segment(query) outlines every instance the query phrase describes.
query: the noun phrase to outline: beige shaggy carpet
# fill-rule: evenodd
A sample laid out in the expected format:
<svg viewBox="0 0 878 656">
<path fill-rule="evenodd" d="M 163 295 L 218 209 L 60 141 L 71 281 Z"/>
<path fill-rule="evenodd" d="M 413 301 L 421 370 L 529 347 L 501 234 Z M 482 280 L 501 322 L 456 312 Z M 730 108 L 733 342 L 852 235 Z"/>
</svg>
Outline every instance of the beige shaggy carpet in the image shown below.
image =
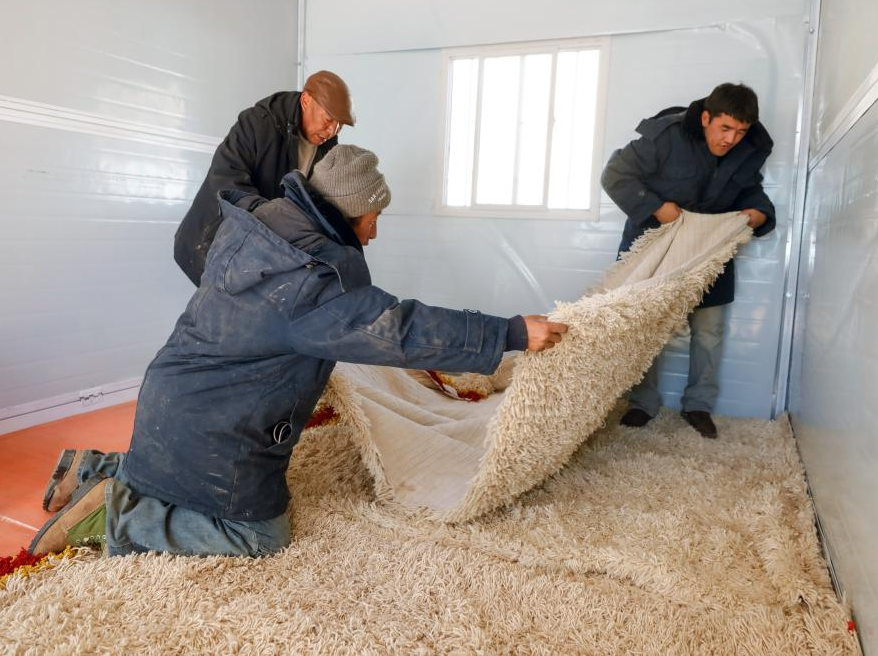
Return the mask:
<svg viewBox="0 0 878 656">
<path fill-rule="evenodd" d="M 847 615 L 834 596 L 819 549 L 801 467 L 788 422 L 718 418 L 719 440 L 703 440 L 675 414 L 665 410 L 646 430 L 617 428 L 618 409 L 604 427 L 574 453 L 566 467 L 511 505 L 466 524 L 449 525 L 391 503 L 376 503 L 371 478 L 345 432 L 329 427 L 310 430 L 296 448 L 291 477 L 294 542 L 283 554 L 263 559 L 174 557 L 149 555 L 110 559 L 87 556 L 25 579 L 12 578 L 0 596 L 0 651 L 19 654 L 121 653 L 372 654 L 716 654 L 857 654 L 856 642 L 847 631 Z"/>
</svg>

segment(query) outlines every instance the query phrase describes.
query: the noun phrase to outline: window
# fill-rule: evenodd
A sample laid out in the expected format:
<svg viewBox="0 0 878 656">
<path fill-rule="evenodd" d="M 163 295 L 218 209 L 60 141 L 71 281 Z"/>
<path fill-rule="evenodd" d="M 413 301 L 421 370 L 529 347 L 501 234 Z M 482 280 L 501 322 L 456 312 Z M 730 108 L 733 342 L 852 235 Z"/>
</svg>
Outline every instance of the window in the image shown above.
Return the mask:
<svg viewBox="0 0 878 656">
<path fill-rule="evenodd" d="M 596 219 L 599 200 L 598 178 L 606 72 L 606 39 L 591 39 L 587 41 L 565 41 L 446 51 L 447 97 L 442 198 L 442 210 L 448 213 L 513 216 L 549 216 Z"/>
</svg>

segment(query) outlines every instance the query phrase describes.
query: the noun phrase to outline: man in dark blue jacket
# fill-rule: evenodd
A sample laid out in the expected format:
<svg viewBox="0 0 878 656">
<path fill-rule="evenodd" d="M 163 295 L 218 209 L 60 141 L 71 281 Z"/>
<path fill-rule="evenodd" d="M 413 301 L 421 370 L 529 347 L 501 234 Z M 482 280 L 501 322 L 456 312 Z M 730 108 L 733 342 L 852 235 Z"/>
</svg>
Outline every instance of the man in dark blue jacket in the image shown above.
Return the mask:
<svg viewBox="0 0 878 656">
<path fill-rule="evenodd" d="M 611 155 L 602 176 L 602 185 L 611 198 L 627 216 L 619 252 L 627 251 L 635 240 L 648 229 L 677 220 L 682 209 L 703 213 L 742 212 L 750 217 L 748 224 L 757 236 L 765 235 L 775 227 L 775 209 L 763 190 L 760 170 L 771 152 L 773 142 L 758 118 L 758 99 L 750 87 L 726 83 L 715 88 L 707 98 L 692 102 L 688 108 L 672 107 L 639 124 L 636 131 L 642 136 Z M 734 263 L 732 259 L 689 319 L 691 335 L 688 385 L 681 400 L 683 417 L 705 437 L 717 437 L 716 428 L 710 415 L 718 394 L 717 371 L 721 350 L 724 319 L 722 307 L 734 301 Z M 661 401 L 658 391 L 657 369 L 655 363 L 641 383 L 629 393 L 629 409 L 620 422 L 627 426 L 643 426 L 658 413 Z"/>
<path fill-rule="evenodd" d="M 62 453 L 44 499 L 45 510 L 61 510 L 35 537 L 31 552 L 58 551 L 68 544 L 103 543 L 110 555 L 149 550 L 182 554 L 262 555 L 283 548 L 290 542 L 285 475 L 293 448 L 337 361 L 451 371 L 494 372 L 505 350 L 541 350 L 557 344 L 567 327 L 537 315 L 507 319 L 470 310 L 457 311 L 397 298 L 372 285 L 362 248 L 377 236 L 377 219 L 391 197 L 373 153 L 341 144 L 316 165 L 309 185 L 297 170 L 285 177 L 285 198 L 260 202 L 242 191 L 220 193 L 223 220 L 210 249 L 201 283 L 168 340 L 147 369 L 139 395 L 132 441 L 127 455 L 68 450 Z"/>
</svg>

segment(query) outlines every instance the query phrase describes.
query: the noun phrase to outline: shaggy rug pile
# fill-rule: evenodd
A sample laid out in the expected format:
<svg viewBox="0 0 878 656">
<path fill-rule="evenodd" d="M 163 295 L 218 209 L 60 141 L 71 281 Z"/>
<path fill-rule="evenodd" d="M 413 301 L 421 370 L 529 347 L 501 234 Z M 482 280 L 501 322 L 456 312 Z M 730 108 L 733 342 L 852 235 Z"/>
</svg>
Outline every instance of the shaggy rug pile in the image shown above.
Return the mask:
<svg viewBox="0 0 878 656">
<path fill-rule="evenodd" d="M 9 575 L 0 594 L 0 644 L 14 653 L 166 652 L 323 653 L 856 654 L 845 609 L 836 601 L 816 539 L 813 514 L 788 421 L 718 420 L 720 440 L 705 440 L 674 414 L 664 412 L 645 429 L 621 429 L 611 412 L 619 395 L 635 383 L 750 232 L 741 216 L 687 216 L 640 239 L 628 257 L 612 267 L 596 290 L 575 303 L 559 304 L 552 316 L 572 327 L 558 348 L 518 358 L 508 390 L 475 404 L 447 398 L 406 373 L 374 367 L 339 366 L 316 414 L 328 422 L 308 429 L 295 449 L 289 475 L 293 545 L 278 555 L 262 559 L 169 557 L 152 554 L 108 560 L 83 552 L 26 576 Z M 500 390 L 508 384 L 508 364 L 484 384 Z"/>
<path fill-rule="evenodd" d="M 665 411 L 646 430 L 617 428 L 618 410 L 601 430 L 575 452 L 565 468 L 510 505 L 465 524 L 449 525 L 394 503 L 376 503 L 371 477 L 345 431 L 329 426 L 308 431 L 294 453 L 296 466 L 290 470 L 294 543 L 281 554 L 259 560 L 146 555 L 114 559 L 72 558 L 27 578 L 12 577 L 0 595 L 0 649 L 12 653 L 309 653 L 384 654 L 388 653 L 675 654 L 857 654 L 856 642 L 847 629 L 847 613 L 835 598 L 817 542 L 812 509 L 788 422 L 718 418 L 719 440 L 704 440 L 675 414 Z"/>
</svg>

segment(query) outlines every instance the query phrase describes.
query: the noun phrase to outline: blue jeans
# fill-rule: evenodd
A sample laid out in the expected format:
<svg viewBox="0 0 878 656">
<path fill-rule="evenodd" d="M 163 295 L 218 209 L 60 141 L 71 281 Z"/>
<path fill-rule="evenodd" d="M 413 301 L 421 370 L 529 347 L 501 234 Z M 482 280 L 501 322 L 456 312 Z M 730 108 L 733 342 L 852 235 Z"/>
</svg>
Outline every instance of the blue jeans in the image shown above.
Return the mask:
<svg viewBox="0 0 878 656">
<path fill-rule="evenodd" d="M 114 479 L 107 485 L 105 500 L 107 512 L 106 527 L 107 553 L 112 556 L 138 552 L 152 551 L 183 555 L 232 555 L 253 557 L 267 555 L 285 548 L 290 542 L 289 520 L 286 514 L 267 520 L 247 522 L 211 517 L 155 498 L 137 494 L 128 487 L 122 464 L 125 454 L 85 451 L 77 475 L 80 484 L 96 475 Z"/>
<path fill-rule="evenodd" d="M 691 336 L 690 347 L 688 383 L 681 400 L 681 406 L 684 411 L 701 411 L 712 412 L 719 390 L 717 378 L 721 356 L 724 321 L 724 305 L 694 310 L 689 316 L 689 323 Z M 656 359 L 645 375 L 643 380 L 630 391 L 628 396 L 630 407 L 639 409 L 654 417 L 658 413 L 661 403 L 661 399 L 658 389 L 658 363 Z"/>
</svg>

